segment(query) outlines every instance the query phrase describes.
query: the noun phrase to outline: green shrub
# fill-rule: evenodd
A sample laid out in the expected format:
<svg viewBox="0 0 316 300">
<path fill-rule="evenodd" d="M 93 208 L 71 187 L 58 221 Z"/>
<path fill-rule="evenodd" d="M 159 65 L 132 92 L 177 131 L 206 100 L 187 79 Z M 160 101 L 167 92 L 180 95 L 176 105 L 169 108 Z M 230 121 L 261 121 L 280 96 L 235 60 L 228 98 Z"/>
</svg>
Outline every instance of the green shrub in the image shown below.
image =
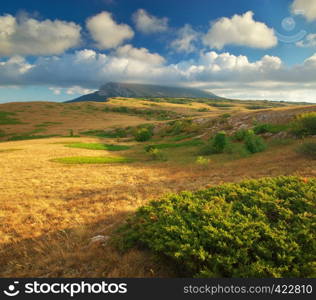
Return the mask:
<svg viewBox="0 0 316 300">
<path fill-rule="evenodd" d="M 314 142 L 307 142 L 309 143 L 304 143 L 298 147 L 297 152 L 312 159 L 316 159 L 316 143 Z"/>
<path fill-rule="evenodd" d="M 245 129 L 241 129 L 237 131 L 233 134 L 232 139 L 236 141 L 244 141 L 245 138 L 247 134 L 248 130 Z"/>
<path fill-rule="evenodd" d="M 199 153 L 199 154 L 204 155 L 216 154 L 223 153 L 226 147 L 228 146 L 229 142 L 225 132 L 218 132 L 213 139 L 211 139 L 209 143 L 203 147 L 202 148 Z"/>
<path fill-rule="evenodd" d="M 292 126 L 292 133 L 299 137 L 302 137 L 310 135 L 316 135 L 316 112 L 309 112 L 311 113 L 306 113 L 299 115 L 293 123 Z"/>
<path fill-rule="evenodd" d="M 123 250 L 136 246 L 145 247 L 164 257 L 168 257 L 173 264 L 175 271 L 182 277 L 292 277 L 315 277 L 315 255 L 316 251 L 315 228 L 315 219 L 316 179 L 304 180 L 298 177 L 279 177 L 245 181 L 238 184 L 226 184 L 195 192 L 183 192 L 179 194 L 167 196 L 159 201 L 152 201 L 146 206 L 140 208 L 118 231 L 116 238 L 117 245 Z"/>
<path fill-rule="evenodd" d="M 255 134 L 272 133 L 278 133 L 282 131 L 286 131 L 289 127 L 288 125 L 284 124 L 271 124 L 265 123 L 267 124 L 259 124 L 254 127 L 253 130 Z"/>
<path fill-rule="evenodd" d="M 160 150 L 156 148 L 151 148 L 151 149 L 147 151 L 150 155 L 152 160 L 166 161 L 167 159 L 167 158 L 164 153 Z"/>
<path fill-rule="evenodd" d="M 213 148 L 216 154 L 217 153 L 223 153 L 226 146 L 227 146 L 228 142 L 228 140 L 225 132 L 218 132 L 215 136 L 213 140 Z"/>
<path fill-rule="evenodd" d="M 211 160 L 202 156 L 198 156 L 196 160 L 196 164 L 201 165 L 199 166 L 205 167 L 209 165 L 210 161 Z"/>
<path fill-rule="evenodd" d="M 260 137 L 254 134 L 255 133 L 251 130 L 248 130 L 247 134 L 245 138 L 245 146 L 247 150 L 251 153 L 255 153 L 264 151 L 267 147 L 263 139 Z"/>
<path fill-rule="evenodd" d="M 148 128 L 143 128 L 145 127 L 137 129 L 134 133 L 134 136 L 136 141 L 141 142 L 147 141 L 151 138 L 153 134 L 151 130 Z"/>
</svg>

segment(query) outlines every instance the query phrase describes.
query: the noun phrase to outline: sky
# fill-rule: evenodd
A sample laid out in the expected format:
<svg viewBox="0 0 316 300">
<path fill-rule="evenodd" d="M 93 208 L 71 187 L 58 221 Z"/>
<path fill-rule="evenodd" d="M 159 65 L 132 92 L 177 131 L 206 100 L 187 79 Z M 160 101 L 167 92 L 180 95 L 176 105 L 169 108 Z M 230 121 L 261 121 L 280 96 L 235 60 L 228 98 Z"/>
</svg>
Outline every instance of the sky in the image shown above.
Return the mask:
<svg viewBox="0 0 316 300">
<path fill-rule="evenodd" d="M 2 2 L 0 8 L 0 103 L 12 101 L 64 101 L 95 91 L 103 84 L 111 81 L 193 87 L 211 91 L 220 96 L 239 99 L 259 99 L 316 102 L 316 0 L 149 0 L 57 0 L 53 1 L 31 0 L 12 0 Z"/>
</svg>

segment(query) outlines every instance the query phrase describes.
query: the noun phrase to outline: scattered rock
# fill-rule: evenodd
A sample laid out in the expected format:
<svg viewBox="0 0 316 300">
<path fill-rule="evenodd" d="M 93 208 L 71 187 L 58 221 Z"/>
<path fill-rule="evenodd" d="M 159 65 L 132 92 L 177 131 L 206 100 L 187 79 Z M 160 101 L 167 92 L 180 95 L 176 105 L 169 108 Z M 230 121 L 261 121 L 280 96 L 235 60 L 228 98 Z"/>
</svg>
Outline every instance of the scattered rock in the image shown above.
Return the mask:
<svg viewBox="0 0 316 300">
<path fill-rule="evenodd" d="M 92 237 L 90 240 L 89 246 L 94 245 L 102 245 L 104 246 L 106 244 L 110 237 L 108 236 L 102 235 L 99 235 Z"/>
</svg>

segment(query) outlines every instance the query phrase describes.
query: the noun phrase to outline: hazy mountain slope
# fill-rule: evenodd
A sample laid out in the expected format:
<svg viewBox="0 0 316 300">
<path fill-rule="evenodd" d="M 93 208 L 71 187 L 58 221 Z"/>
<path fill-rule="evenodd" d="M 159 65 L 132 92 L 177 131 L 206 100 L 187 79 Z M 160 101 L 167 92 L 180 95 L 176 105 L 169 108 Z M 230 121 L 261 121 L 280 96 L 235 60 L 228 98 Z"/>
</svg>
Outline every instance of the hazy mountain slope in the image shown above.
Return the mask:
<svg viewBox="0 0 316 300">
<path fill-rule="evenodd" d="M 197 89 L 193 88 L 172 87 L 166 86 L 152 85 L 142 84 L 120 83 L 109 82 L 105 84 L 101 87 L 99 91 L 76 98 L 67 102 L 95 101 L 102 102 L 111 97 L 126 97 L 130 98 L 147 97 L 175 97 L 182 98 L 180 97 L 201 98 L 221 98 L 216 95 L 212 93 Z"/>
</svg>

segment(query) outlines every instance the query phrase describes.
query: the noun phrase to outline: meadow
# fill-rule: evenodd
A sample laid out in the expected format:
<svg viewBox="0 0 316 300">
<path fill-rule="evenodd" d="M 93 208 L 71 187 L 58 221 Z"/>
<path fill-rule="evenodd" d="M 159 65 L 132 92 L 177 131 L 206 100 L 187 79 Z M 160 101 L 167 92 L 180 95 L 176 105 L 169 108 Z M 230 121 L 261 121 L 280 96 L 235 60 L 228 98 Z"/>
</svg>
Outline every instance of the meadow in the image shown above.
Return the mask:
<svg viewBox="0 0 316 300">
<path fill-rule="evenodd" d="M 212 212 L 201 210 L 208 202 L 221 219 L 227 213 L 235 190 L 248 195 L 257 183 L 246 183 L 237 189 L 229 184 L 240 184 L 244 181 L 266 178 L 284 178 L 280 179 L 266 179 L 269 185 L 275 186 L 274 181 L 286 180 L 289 186 L 297 188 L 307 200 L 297 206 L 308 208 L 307 215 L 300 211 L 302 222 L 314 220 L 316 163 L 314 156 L 315 135 L 313 119 L 316 106 L 267 103 L 228 102 L 218 103 L 201 98 L 197 101 L 176 99 L 134 99 L 114 98 L 106 103 L 10 103 L 1 105 L 0 140 L 0 277 L 122 277 L 233 276 L 296 276 L 311 275 L 310 264 L 315 258 L 315 247 L 311 244 L 305 245 L 310 254 L 299 266 L 305 272 L 288 272 L 274 265 L 266 272 L 259 272 L 253 261 L 246 261 L 249 265 L 253 264 L 252 273 L 237 268 L 241 273 L 234 273 L 234 263 L 230 269 L 221 270 L 219 260 L 203 259 L 204 254 L 196 249 L 186 249 L 188 234 L 180 232 L 180 240 L 184 242 L 181 249 L 161 247 L 160 235 L 167 236 L 168 228 L 155 221 L 170 217 L 168 225 L 177 228 L 180 217 L 186 219 L 181 213 L 183 201 L 177 202 L 171 199 L 184 199 L 191 209 L 188 213 L 194 215 L 195 209 L 201 212 L 202 218 L 209 218 Z M 187 265 L 185 270 L 178 267 L 195 254 L 196 266 Z M 220 188 L 232 198 L 221 198 L 214 202 L 214 196 Z M 157 229 L 157 241 L 148 242 L 147 236 Z M 226 234 L 233 234 L 235 221 L 232 217 Z M 222 249 L 221 241 L 214 235 L 217 244 L 216 253 Z M 265 196 L 269 205 L 273 205 L 274 198 L 270 194 Z M 279 202 L 282 219 L 288 215 Z M 171 211 L 179 213 L 179 217 L 172 219 Z M 257 255 L 270 255 L 259 249 Z M 202 266 L 201 261 L 206 261 L 204 269 L 195 267 Z M 210 249 L 209 245 L 204 245 L 202 240 L 203 249 Z M 147 113 L 157 108 L 158 113 Z M 290 244 L 295 248 L 294 237 Z M 207 236 L 210 232 L 206 230 L 202 233 Z M 116 107 L 131 107 L 122 110 Z M 138 218 L 143 218 L 141 227 Z M 152 201 L 159 203 L 152 207 Z M 289 198 L 279 196 L 284 201 Z M 294 215 L 299 213 L 292 208 Z M 162 109 L 168 113 L 161 114 Z"/>
</svg>

